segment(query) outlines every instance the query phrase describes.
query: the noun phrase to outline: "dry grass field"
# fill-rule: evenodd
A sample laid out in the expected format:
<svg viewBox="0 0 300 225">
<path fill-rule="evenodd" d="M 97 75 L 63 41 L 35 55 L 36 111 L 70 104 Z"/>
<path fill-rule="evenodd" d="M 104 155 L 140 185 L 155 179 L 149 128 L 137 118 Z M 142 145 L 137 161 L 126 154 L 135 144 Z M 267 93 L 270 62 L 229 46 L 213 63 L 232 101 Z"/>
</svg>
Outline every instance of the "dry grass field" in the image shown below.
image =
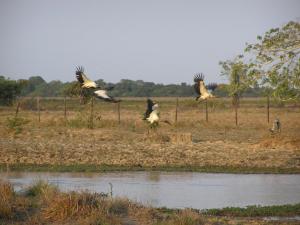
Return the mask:
<svg viewBox="0 0 300 225">
<path fill-rule="evenodd" d="M 157 129 L 149 129 L 148 125 L 141 119 L 146 107 L 146 98 L 124 98 L 120 105 L 120 122 L 119 124 L 118 105 L 95 100 L 93 111 L 93 129 L 91 129 L 91 103 L 83 105 L 76 99 L 67 99 L 66 103 L 67 113 L 65 119 L 64 112 L 64 99 L 40 99 L 40 122 L 37 108 L 36 99 L 19 99 L 20 107 L 16 120 L 15 115 L 16 107 L 0 107 L 0 165 L 9 167 L 17 164 L 28 165 L 104 165 L 114 167 L 122 166 L 128 168 L 188 168 L 192 169 L 203 168 L 213 171 L 218 167 L 220 172 L 236 168 L 240 172 L 279 172 L 300 173 L 300 110 L 299 103 L 281 103 L 271 102 L 270 115 L 270 124 L 267 123 L 266 106 L 265 99 L 261 98 L 242 99 L 239 111 L 239 125 L 235 126 L 234 111 L 231 107 L 230 99 L 216 99 L 208 102 L 208 121 L 206 123 L 205 102 L 199 103 L 190 98 L 179 98 L 177 114 L 177 123 L 175 123 L 176 111 L 176 98 L 152 98 L 159 103 L 161 119 L 170 121 L 171 125 L 162 122 Z M 279 118 L 282 124 L 282 129 L 281 133 L 273 135 L 268 131 L 274 118 Z"/>
</svg>

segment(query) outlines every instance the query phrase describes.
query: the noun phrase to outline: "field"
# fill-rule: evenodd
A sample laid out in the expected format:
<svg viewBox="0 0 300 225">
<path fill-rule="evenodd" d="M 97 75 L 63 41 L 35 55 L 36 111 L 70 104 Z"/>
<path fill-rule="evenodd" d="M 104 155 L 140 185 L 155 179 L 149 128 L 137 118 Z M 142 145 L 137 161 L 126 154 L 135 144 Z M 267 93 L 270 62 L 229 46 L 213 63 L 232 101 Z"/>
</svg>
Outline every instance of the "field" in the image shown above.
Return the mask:
<svg viewBox="0 0 300 225">
<path fill-rule="evenodd" d="M 189 209 L 179 210 L 174 210 L 163 208 L 158 208 L 146 207 L 126 199 L 116 198 L 106 193 L 72 192 L 67 193 L 61 192 L 56 187 L 42 181 L 38 181 L 20 192 L 16 193 L 11 184 L 0 180 L 0 224 L 9 224 L 13 225 L 20 224 L 74 224 L 78 225 L 82 224 L 98 225 L 96 224 L 107 225 L 109 224 L 118 225 L 193 225 L 212 224 L 210 225 L 225 224 L 275 224 L 271 221 L 265 221 L 262 217 L 271 216 L 282 216 L 291 217 L 299 214 L 300 204 L 266 207 L 262 207 L 252 206 L 245 209 L 237 208 L 214 209 L 205 211 L 198 211 Z M 277 221 L 276 224 L 295 224 L 294 221 Z"/>
<path fill-rule="evenodd" d="M 268 173 L 300 173 L 300 110 L 299 103 L 287 102 L 271 102 L 270 111 L 270 123 L 267 122 L 266 101 L 262 98 L 248 98 L 242 99 L 238 113 L 238 126 L 235 125 L 235 114 L 232 108 L 230 99 L 222 98 L 208 101 L 208 121 L 206 121 L 205 102 L 198 103 L 191 98 L 179 98 L 176 108 L 176 98 L 153 98 L 159 103 L 161 120 L 168 120 L 172 125 L 161 122 L 158 128 L 152 130 L 142 118 L 146 105 L 146 98 L 123 98 L 118 110 L 118 105 L 95 100 L 92 109 L 91 102 L 80 104 L 79 98 L 66 99 L 66 108 L 63 99 L 41 99 L 38 105 L 36 99 L 24 98 L 19 100 L 20 106 L 16 117 L 17 102 L 13 107 L 0 107 L 0 164 L 2 169 L 67 170 L 85 171 L 104 170 L 190 170 L 194 171 Z M 282 124 L 282 132 L 277 134 L 271 134 L 269 130 L 275 118 L 279 118 Z"/>
</svg>

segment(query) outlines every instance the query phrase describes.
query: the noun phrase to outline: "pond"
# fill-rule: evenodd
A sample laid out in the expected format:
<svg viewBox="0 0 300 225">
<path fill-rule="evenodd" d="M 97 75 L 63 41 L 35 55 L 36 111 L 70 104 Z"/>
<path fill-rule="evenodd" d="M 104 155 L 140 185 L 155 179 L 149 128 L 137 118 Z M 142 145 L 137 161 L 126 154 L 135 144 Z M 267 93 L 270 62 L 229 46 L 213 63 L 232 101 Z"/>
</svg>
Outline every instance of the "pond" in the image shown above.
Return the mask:
<svg viewBox="0 0 300 225">
<path fill-rule="evenodd" d="M 17 191 L 41 179 L 56 185 L 63 191 L 76 190 L 88 190 L 92 192 L 110 192 L 110 182 L 112 185 L 113 196 L 125 197 L 138 202 L 156 207 L 181 208 L 207 209 L 212 208 L 235 207 L 244 207 L 248 205 L 269 205 L 292 204 L 300 202 L 300 175 L 257 174 L 225 174 L 182 172 L 123 172 L 89 173 L 58 173 L 18 172 L 0 173 L 1 178 L 9 180 L 14 186 Z"/>
</svg>

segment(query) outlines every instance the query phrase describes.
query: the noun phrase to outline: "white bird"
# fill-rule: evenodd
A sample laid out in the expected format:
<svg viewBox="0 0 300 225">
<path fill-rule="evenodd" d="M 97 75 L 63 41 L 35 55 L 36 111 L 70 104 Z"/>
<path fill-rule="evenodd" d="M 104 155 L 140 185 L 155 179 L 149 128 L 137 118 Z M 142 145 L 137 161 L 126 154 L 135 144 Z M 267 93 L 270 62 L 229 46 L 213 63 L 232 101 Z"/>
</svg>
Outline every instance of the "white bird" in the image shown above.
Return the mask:
<svg viewBox="0 0 300 225">
<path fill-rule="evenodd" d="M 80 83 L 82 88 L 91 89 L 89 88 L 93 89 L 100 88 L 98 84 L 88 78 L 84 72 L 84 68 L 81 66 L 76 68 L 76 77 L 79 82 Z M 113 87 L 106 87 L 108 88 L 100 89 L 99 89 L 93 92 L 96 97 L 105 101 L 112 102 L 117 103 L 115 102 L 120 102 L 120 100 L 117 100 L 107 94 L 107 90 L 108 91 L 113 89 Z"/>
<path fill-rule="evenodd" d="M 143 120 L 147 120 L 150 124 L 151 127 L 155 127 L 158 126 L 160 118 L 160 114 L 158 108 L 159 107 L 158 103 L 154 102 L 150 99 L 147 99 L 147 109 L 144 115 L 144 116 Z M 163 120 L 162 122 L 164 122 L 170 125 L 172 124 L 167 120 Z"/>
<path fill-rule="evenodd" d="M 205 87 L 204 80 L 204 76 L 201 72 L 200 74 L 196 74 L 194 77 L 194 83 L 195 81 L 194 88 L 195 90 L 198 95 L 196 98 L 196 100 L 199 100 L 199 97 L 201 100 L 205 100 L 211 98 L 215 98 L 215 96 L 210 92 L 213 91 L 216 89 L 217 85 L 216 83 L 212 83 L 206 86 Z"/>
<path fill-rule="evenodd" d="M 159 116 L 158 105 L 157 103 L 152 101 L 151 99 L 147 99 L 147 109 L 144 115 L 144 117 L 143 119 L 148 121 L 151 125 L 157 125 L 159 120 Z"/>
<path fill-rule="evenodd" d="M 95 82 L 89 79 L 84 73 L 84 69 L 81 65 L 80 67 L 76 67 L 76 77 L 77 79 L 80 83 L 82 88 L 97 88 L 98 86 Z"/>
</svg>

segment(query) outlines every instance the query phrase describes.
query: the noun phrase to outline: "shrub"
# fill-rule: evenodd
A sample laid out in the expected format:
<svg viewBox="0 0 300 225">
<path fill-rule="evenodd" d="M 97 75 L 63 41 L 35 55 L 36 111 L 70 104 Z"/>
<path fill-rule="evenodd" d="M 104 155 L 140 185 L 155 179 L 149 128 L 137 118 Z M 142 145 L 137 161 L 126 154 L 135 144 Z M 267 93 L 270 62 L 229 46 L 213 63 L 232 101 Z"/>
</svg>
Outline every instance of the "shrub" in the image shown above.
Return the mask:
<svg viewBox="0 0 300 225">
<path fill-rule="evenodd" d="M 7 127 L 15 132 L 15 134 L 18 134 L 22 132 L 23 128 L 23 126 L 27 124 L 28 122 L 29 124 L 29 120 L 25 119 L 21 117 L 17 117 L 16 116 L 8 118 L 7 119 Z"/>
</svg>

